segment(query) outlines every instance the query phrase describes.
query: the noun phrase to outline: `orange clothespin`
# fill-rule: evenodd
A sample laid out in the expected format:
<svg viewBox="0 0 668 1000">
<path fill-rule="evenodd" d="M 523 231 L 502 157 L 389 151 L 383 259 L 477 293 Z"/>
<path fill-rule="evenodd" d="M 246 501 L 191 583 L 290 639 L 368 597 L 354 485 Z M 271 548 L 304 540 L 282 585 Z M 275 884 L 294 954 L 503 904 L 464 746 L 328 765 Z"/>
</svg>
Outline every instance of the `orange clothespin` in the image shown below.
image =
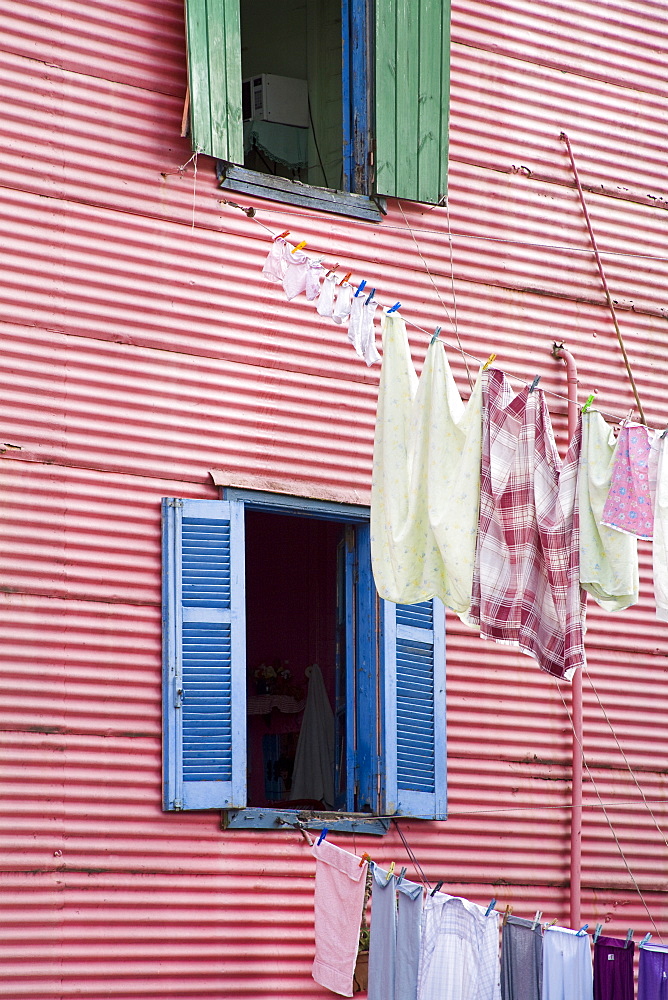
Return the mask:
<svg viewBox="0 0 668 1000">
<path fill-rule="evenodd" d="M 510 905 L 506 905 L 505 911 L 502 923 L 504 927 L 507 924 L 508 918 L 513 912 L 513 907 Z"/>
<path fill-rule="evenodd" d="M 363 865 L 365 861 L 371 862 L 370 861 L 372 860 L 370 855 L 366 852 L 364 852 L 359 863 L 359 865 L 360 869 Z"/>
<path fill-rule="evenodd" d="M 298 251 L 302 249 L 307 246 L 307 241 L 302 241 L 293 248 L 291 252 L 293 254 Z"/>
<path fill-rule="evenodd" d="M 339 287 L 340 286 L 346 283 L 350 279 L 352 272 L 347 272 L 346 274 L 339 283 Z"/>
<path fill-rule="evenodd" d="M 497 356 L 496 354 L 491 354 L 483 366 L 483 371 L 486 371 L 492 363 L 493 363 Z"/>
<path fill-rule="evenodd" d="M 290 231 L 287 230 L 282 232 L 282 233 L 275 237 L 275 239 L 278 239 L 285 238 L 290 235 Z"/>
</svg>

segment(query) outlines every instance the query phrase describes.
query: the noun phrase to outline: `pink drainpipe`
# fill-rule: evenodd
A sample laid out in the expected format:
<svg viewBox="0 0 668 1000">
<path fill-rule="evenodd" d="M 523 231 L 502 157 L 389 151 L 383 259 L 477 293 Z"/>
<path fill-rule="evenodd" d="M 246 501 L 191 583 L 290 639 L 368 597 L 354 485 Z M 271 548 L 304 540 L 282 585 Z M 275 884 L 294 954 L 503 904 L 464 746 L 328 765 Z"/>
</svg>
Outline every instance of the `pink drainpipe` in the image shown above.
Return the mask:
<svg viewBox="0 0 668 1000">
<path fill-rule="evenodd" d="M 570 926 L 575 929 L 579 929 L 581 925 L 582 819 L 583 781 L 583 752 L 582 669 L 577 669 L 573 677 L 572 684 L 571 709 L 573 725 L 572 760 L 572 798 L 570 856 Z M 555 344 L 553 350 L 553 357 L 562 359 L 566 365 L 568 389 L 568 415 L 567 430 L 569 443 L 575 432 L 578 418 L 577 387 L 578 383 L 576 363 L 571 353 L 561 345 Z"/>
</svg>

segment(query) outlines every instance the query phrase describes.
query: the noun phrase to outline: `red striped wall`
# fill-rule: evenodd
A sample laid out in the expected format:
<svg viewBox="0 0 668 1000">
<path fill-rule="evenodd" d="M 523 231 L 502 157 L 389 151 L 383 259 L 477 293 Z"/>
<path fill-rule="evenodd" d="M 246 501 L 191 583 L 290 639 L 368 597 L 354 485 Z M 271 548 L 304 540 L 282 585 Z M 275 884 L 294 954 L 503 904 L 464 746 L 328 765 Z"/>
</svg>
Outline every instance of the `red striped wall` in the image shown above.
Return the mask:
<svg viewBox="0 0 668 1000">
<path fill-rule="evenodd" d="M 175 0 L 6 0 L 0 13 L 0 348 L 5 378 L 0 400 L 1 481 L 0 610 L 2 665 L 0 840 L 0 995 L 28 1000 L 321 998 L 311 978 L 313 865 L 306 844 L 295 832 L 222 832 L 218 814 L 166 815 L 160 809 L 160 717 L 159 498 L 168 495 L 216 498 L 211 472 L 233 481 L 293 480 L 296 490 L 368 495 L 378 371 L 357 362 L 340 330 L 259 277 L 268 246 L 266 231 L 221 201 L 209 160 L 179 172 L 192 154 L 179 135 L 185 83 L 182 1 Z M 600 408 L 623 416 L 634 401 L 604 300 L 560 131 L 570 135 L 648 421 L 659 428 L 668 420 L 665 374 L 668 357 L 668 263 L 665 146 L 668 15 L 664 4 L 652 1 L 454 0 L 449 239 L 447 209 L 393 203 L 378 226 L 257 201 L 258 219 L 275 232 L 288 228 L 315 252 L 368 280 L 384 303 L 401 300 L 404 316 L 484 360 L 493 351 L 504 369 L 564 395 L 565 368 L 551 357 L 552 342 L 563 339 L 578 361 L 582 396 L 597 390 Z M 513 651 L 479 641 L 453 618 L 448 631 L 449 821 L 441 824 L 406 822 L 402 829 L 428 875 L 458 894 L 568 920 L 570 765 L 569 693 Z M 615 618 L 590 607 L 584 713 L 586 758 L 583 853 L 583 918 L 613 933 L 668 933 L 667 799 L 668 634 L 652 613 L 650 546 L 641 544 L 643 601 Z M 336 842 L 402 864 L 408 860 L 395 832 L 381 840 L 335 837 Z M 564 446 L 565 402 L 551 396 L 555 428 Z M 421 364 L 428 338 L 412 328 L 413 357 Z M 468 383 L 461 355 L 449 352 L 462 392 Z M 457 332 L 453 328 L 452 246 Z"/>
</svg>

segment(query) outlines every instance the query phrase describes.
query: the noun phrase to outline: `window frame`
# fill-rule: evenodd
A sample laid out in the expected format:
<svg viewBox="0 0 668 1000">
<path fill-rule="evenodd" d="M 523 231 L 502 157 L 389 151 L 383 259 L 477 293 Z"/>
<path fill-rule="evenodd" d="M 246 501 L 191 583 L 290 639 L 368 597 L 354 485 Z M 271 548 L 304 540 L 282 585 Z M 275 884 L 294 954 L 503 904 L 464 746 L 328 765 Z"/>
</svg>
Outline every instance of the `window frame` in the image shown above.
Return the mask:
<svg viewBox="0 0 668 1000">
<path fill-rule="evenodd" d="M 256 829 L 288 826 L 381 834 L 388 831 L 391 817 L 442 819 L 447 817 L 447 790 L 445 724 L 445 631 L 443 606 L 435 598 L 431 610 L 431 640 L 432 685 L 429 706 L 433 720 L 433 753 L 434 793 L 425 795 L 405 784 L 401 793 L 397 781 L 397 732 L 399 657 L 396 641 L 399 607 L 381 600 L 375 591 L 371 569 L 369 530 L 370 510 L 367 506 L 231 487 L 222 489 L 221 501 L 195 501 L 163 500 L 163 595 L 164 791 L 163 808 L 170 811 L 182 808 L 221 808 L 223 828 Z M 319 518 L 356 527 L 355 557 L 357 573 L 365 578 L 355 594 L 355 612 L 366 627 L 366 647 L 359 627 L 355 631 L 355 672 L 367 656 L 368 680 L 357 687 L 354 699 L 355 720 L 365 719 L 371 738 L 358 742 L 355 778 L 369 782 L 369 788 L 360 792 L 361 801 L 374 801 L 377 809 L 386 808 L 393 789 L 392 815 L 341 811 L 319 811 L 247 806 L 227 808 L 218 804 L 186 805 L 175 788 L 183 788 L 184 778 L 174 774 L 174 761 L 178 758 L 176 726 L 169 704 L 174 697 L 175 650 L 170 619 L 179 620 L 174 594 L 182 588 L 179 572 L 168 567 L 179 566 L 175 528 L 168 525 L 170 517 L 179 518 L 178 506 L 213 511 L 217 503 L 236 524 L 236 543 L 230 541 L 230 572 L 232 593 L 245 593 L 245 552 L 232 553 L 233 544 L 243 548 L 246 509 Z M 233 717 L 230 756 L 238 787 L 239 773 L 246 768 L 246 663 L 245 640 L 236 647 L 244 669 L 235 668 L 231 653 L 229 665 Z M 430 716 L 411 715 L 402 732 L 404 767 L 412 768 L 413 756 L 425 758 L 421 726 Z M 242 597 L 228 614 L 245 633 L 245 601 Z M 427 633 L 400 626 L 401 635 L 421 641 Z M 244 726 L 235 754 L 234 732 Z M 408 686 L 413 685 L 412 668 L 409 660 Z M 359 603 L 361 594 L 369 609 Z M 240 641 L 232 634 L 232 645 Z"/>
</svg>

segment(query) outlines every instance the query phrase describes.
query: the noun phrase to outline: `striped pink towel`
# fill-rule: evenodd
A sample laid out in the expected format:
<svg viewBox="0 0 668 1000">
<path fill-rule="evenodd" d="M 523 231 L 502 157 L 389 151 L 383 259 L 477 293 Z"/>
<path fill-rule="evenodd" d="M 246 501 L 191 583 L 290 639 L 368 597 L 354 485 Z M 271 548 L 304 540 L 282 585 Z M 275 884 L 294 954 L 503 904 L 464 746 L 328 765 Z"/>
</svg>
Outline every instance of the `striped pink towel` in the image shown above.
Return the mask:
<svg viewBox="0 0 668 1000">
<path fill-rule="evenodd" d="M 318 845 L 314 845 L 312 850 L 316 860 L 315 897 L 315 957 L 312 970 L 314 980 L 331 991 L 344 996 L 353 996 L 353 979 L 358 947 L 367 868 L 366 860 L 361 866 L 358 857 L 324 840 Z"/>
</svg>

